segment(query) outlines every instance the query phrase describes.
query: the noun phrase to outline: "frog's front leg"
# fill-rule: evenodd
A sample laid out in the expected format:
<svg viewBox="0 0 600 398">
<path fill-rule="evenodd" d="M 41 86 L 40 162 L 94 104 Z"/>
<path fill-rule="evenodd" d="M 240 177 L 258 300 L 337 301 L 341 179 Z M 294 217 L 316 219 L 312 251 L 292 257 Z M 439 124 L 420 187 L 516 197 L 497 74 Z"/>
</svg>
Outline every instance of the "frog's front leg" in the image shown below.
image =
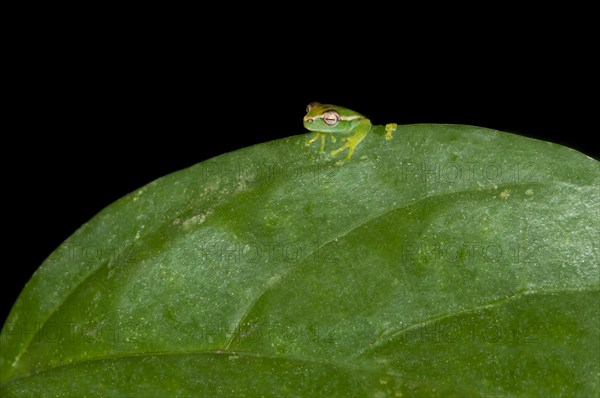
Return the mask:
<svg viewBox="0 0 600 398">
<path fill-rule="evenodd" d="M 348 148 L 348 154 L 345 160 L 350 160 L 354 151 L 356 147 L 367 135 L 371 128 L 371 122 L 367 119 L 363 119 L 357 127 L 355 134 L 349 137 L 343 139 L 347 142 L 337 149 L 331 152 L 331 155 L 334 156 Z"/>
<path fill-rule="evenodd" d="M 308 146 L 315 142 L 318 139 L 322 140 L 321 141 L 320 150 L 321 152 L 324 151 L 325 139 L 325 135 L 327 134 L 320 132 L 316 132 L 315 135 L 306 142 L 305 145 Z"/>
<path fill-rule="evenodd" d="M 328 133 L 325 133 L 317 132 L 313 137 L 306 142 L 306 146 L 310 145 L 318 139 L 320 138 L 321 140 L 320 151 L 322 152 L 324 151 L 325 141 L 325 137 Z M 332 142 L 336 142 L 336 138 L 332 134 L 328 134 L 329 135 Z"/>
</svg>

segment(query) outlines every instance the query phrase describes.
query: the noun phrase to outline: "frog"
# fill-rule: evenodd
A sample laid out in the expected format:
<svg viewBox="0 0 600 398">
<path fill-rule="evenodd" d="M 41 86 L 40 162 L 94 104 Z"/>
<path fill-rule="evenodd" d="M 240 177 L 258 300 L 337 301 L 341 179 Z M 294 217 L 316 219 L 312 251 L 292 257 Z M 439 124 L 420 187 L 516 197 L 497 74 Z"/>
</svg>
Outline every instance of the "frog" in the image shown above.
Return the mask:
<svg viewBox="0 0 600 398">
<path fill-rule="evenodd" d="M 310 131 L 314 131 L 315 135 L 306 142 L 307 147 L 320 139 L 321 141 L 320 152 L 324 152 L 326 137 L 328 133 L 332 142 L 336 142 L 338 138 L 333 134 L 339 134 L 343 135 L 341 141 L 346 142 L 336 149 L 330 152 L 331 156 L 335 156 L 347 149 L 349 149 L 345 160 L 350 161 L 356 148 L 372 129 L 372 123 L 367 117 L 355 111 L 341 106 L 311 102 L 306 109 L 306 114 L 303 119 L 303 124 L 306 129 Z M 391 140 L 393 137 L 393 133 L 397 128 L 397 123 L 389 123 L 385 125 L 386 136 L 386 140 Z"/>
</svg>

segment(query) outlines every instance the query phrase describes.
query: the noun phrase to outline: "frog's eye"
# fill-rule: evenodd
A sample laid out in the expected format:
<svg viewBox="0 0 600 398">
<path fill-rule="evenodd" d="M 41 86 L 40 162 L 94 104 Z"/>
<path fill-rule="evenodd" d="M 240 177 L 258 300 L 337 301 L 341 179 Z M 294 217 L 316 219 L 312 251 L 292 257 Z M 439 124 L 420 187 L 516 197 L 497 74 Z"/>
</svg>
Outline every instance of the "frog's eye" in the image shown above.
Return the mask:
<svg viewBox="0 0 600 398">
<path fill-rule="evenodd" d="M 323 120 L 325 124 L 332 126 L 338 123 L 340 116 L 336 111 L 326 111 L 323 115 Z"/>
</svg>

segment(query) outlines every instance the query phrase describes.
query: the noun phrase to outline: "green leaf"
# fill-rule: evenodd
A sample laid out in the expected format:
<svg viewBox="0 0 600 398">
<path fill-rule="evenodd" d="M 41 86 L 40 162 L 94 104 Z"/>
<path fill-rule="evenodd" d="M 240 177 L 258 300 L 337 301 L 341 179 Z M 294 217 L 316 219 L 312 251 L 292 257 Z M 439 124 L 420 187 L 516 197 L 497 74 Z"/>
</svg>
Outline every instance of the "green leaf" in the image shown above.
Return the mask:
<svg viewBox="0 0 600 398">
<path fill-rule="evenodd" d="M 161 178 L 110 205 L 71 236 L 38 268 L 15 304 L 2 331 L 0 392 L 3 397 L 34 396 L 367 396 L 379 397 L 438 396 L 600 396 L 600 356 L 599 309 L 600 163 L 569 148 L 497 131 L 458 125 L 401 125 L 390 142 L 379 125 L 358 147 L 351 161 L 342 162 L 303 144 L 309 135 L 268 142 L 224 155 Z"/>
</svg>

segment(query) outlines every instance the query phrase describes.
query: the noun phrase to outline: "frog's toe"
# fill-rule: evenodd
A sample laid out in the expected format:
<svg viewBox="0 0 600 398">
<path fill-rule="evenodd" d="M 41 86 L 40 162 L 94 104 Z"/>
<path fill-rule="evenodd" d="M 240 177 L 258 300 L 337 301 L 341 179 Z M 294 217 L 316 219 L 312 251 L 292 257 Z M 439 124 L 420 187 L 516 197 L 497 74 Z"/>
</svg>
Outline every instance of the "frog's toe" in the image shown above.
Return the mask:
<svg viewBox="0 0 600 398">
<path fill-rule="evenodd" d="M 350 142 L 348 142 L 346 143 L 337 149 L 332 151 L 331 152 L 331 156 L 335 156 L 343 151 L 347 148 L 351 148 L 350 153 L 353 149 L 353 148 Z"/>
<path fill-rule="evenodd" d="M 315 135 L 308 140 L 306 141 L 305 145 L 308 146 L 315 142 L 318 138 L 319 139 L 322 133 L 317 132 Z"/>
<path fill-rule="evenodd" d="M 395 132 L 397 128 L 397 124 L 395 123 L 388 123 L 390 124 L 386 124 L 385 127 L 386 134 L 385 136 L 386 140 L 389 140 L 393 139 L 393 132 Z"/>
<path fill-rule="evenodd" d="M 320 149 L 321 152 L 324 151 L 325 141 L 325 133 L 317 132 L 314 136 L 307 141 L 306 141 L 305 145 L 308 146 L 315 142 L 316 140 L 320 139 L 321 142 Z"/>
</svg>

